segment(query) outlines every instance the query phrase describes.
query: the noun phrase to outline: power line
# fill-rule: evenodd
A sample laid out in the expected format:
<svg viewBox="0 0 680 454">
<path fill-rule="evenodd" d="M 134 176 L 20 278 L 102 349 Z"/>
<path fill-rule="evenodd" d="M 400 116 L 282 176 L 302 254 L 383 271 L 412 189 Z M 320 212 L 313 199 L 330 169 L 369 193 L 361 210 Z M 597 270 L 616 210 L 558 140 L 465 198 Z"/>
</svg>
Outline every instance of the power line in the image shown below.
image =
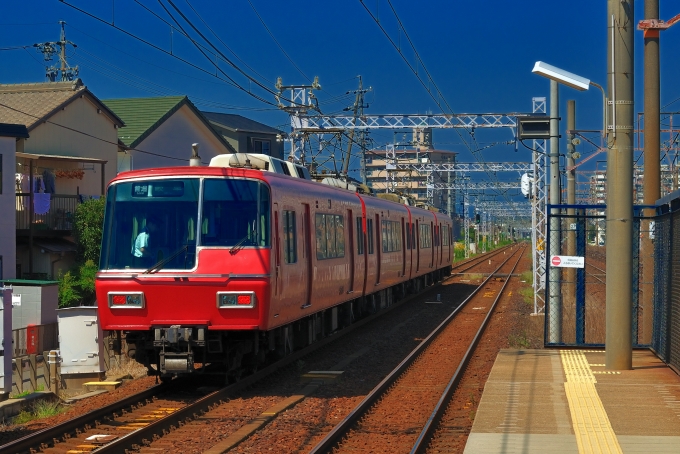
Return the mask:
<svg viewBox="0 0 680 454">
<path fill-rule="evenodd" d="M 224 61 L 249 80 L 270 94 L 277 95 L 277 92 L 268 87 L 258 80 L 248 74 L 232 61 L 225 56 L 199 29 L 193 24 L 171 0 L 166 0 L 189 26 L 217 53 L 224 59 Z M 158 0 L 158 2 L 161 6 L 181 30 L 188 36 L 188 35 L 177 19 L 171 14 L 162 2 L 162 0 Z M 239 85 L 238 88 L 239 88 L 250 95 L 268 104 L 274 105 L 276 104 L 270 102 Z M 200 46 L 193 38 L 189 37 L 190 40 L 199 51 L 205 56 L 205 52 L 200 47 Z M 217 66 L 215 67 L 227 77 L 233 81 L 226 73 Z M 285 100 L 291 102 L 291 100 Z"/>
<path fill-rule="evenodd" d="M 78 53 L 78 58 L 84 60 L 91 69 L 105 76 L 117 81 L 148 92 L 164 96 L 171 95 L 180 95 L 185 94 L 178 91 L 148 80 L 115 65 L 81 48 L 78 50 L 87 54 L 91 57 L 101 60 L 103 64 L 115 69 L 115 73 L 105 66 L 89 59 Z M 279 110 L 275 108 L 258 108 L 232 105 L 202 98 L 191 95 L 192 103 L 231 110 L 270 111 Z M 128 76 L 123 75 L 128 74 Z"/>
<path fill-rule="evenodd" d="M 281 51 L 286 57 L 289 61 L 303 77 L 305 77 L 310 83 L 311 80 L 298 66 L 292 59 L 285 50 L 275 37 L 266 24 L 262 18 L 253 4 L 251 0 L 248 0 L 248 2 L 267 32 L 277 45 Z"/>
<path fill-rule="evenodd" d="M 225 83 L 242 89 L 239 85 L 221 78 L 217 75 L 170 52 L 136 35 L 101 18 L 63 0 L 58 0 L 62 3 L 96 20 L 108 25 L 113 28 L 147 45 L 186 64 L 207 74 L 220 80 Z M 272 102 L 268 104 L 274 105 Z"/>
</svg>

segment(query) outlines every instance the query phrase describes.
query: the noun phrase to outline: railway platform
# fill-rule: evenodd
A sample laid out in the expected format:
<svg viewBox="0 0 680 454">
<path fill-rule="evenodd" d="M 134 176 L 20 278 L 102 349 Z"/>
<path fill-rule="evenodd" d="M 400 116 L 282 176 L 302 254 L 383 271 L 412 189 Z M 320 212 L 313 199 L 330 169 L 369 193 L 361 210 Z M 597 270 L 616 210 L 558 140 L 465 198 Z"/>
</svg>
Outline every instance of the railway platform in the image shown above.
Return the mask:
<svg viewBox="0 0 680 454">
<path fill-rule="evenodd" d="M 605 356 L 604 350 L 503 350 L 498 354 L 484 389 L 464 454 L 508 453 L 680 453 L 680 377 L 649 350 L 633 350 L 633 371 L 607 371 L 604 366 Z"/>
</svg>

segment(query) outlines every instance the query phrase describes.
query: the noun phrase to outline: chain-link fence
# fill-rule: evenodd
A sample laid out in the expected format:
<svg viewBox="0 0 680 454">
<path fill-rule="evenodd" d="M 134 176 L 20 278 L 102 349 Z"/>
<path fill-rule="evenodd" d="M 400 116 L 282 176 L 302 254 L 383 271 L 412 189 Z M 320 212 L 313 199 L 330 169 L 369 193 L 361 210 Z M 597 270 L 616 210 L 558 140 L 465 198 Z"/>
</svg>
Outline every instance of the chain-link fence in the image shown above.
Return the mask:
<svg viewBox="0 0 680 454">
<path fill-rule="evenodd" d="M 657 208 L 657 215 L 653 229 L 653 235 L 655 251 L 655 265 L 654 294 L 655 305 L 654 324 L 654 331 L 652 347 L 663 360 L 677 370 L 680 370 L 680 263 L 679 259 L 680 255 L 680 194 L 674 193 L 662 199 Z"/>
<path fill-rule="evenodd" d="M 548 206 L 547 238 L 545 342 L 545 346 L 578 346 L 601 347 L 605 344 L 606 310 L 606 255 L 607 251 L 605 205 L 561 205 L 557 207 Z M 653 249 L 649 240 L 650 221 L 642 217 L 642 210 L 636 208 L 634 217 L 633 272 L 633 322 L 632 331 L 634 347 L 649 345 L 652 331 L 652 316 L 653 274 L 648 276 L 645 272 L 653 268 Z"/>
</svg>

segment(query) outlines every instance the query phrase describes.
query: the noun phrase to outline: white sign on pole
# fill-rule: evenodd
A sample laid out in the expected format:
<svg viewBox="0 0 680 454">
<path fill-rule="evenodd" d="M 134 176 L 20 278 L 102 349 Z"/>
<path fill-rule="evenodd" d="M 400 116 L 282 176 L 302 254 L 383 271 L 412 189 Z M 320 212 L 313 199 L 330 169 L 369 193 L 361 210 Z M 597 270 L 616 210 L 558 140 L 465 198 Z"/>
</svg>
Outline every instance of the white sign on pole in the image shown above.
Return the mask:
<svg viewBox="0 0 680 454">
<path fill-rule="evenodd" d="M 555 255 L 551 257 L 550 263 L 552 267 L 559 267 L 580 268 L 584 268 L 585 262 L 584 257 L 576 256 L 563 256 Z"/>
<path fill-rule="evenodd" d="M 12 306 L 21 306 L 21 294 L 14 294 L 13 292 L 12 297 Z"/>
</svg>

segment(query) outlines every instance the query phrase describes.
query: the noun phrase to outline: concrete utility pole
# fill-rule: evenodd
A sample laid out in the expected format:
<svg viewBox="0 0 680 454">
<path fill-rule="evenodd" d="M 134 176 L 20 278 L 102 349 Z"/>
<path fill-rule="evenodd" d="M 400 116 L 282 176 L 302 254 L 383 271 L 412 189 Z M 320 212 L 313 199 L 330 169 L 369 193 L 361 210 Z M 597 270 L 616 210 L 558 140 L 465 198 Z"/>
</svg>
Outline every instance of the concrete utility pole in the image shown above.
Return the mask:
<svg viewBox="0 0 680 454">
<path fill-rule="evenodd" d="M 571 131 L 575 130 L 575 100 L 568 100 L 567 105 L 567 131 L 570 131 L 567 136 L 566 170 L 567 190 L 567 205 L 576 205 L 575 162 L 574 154 L 575 152 L 574 135 Z M 572 256 L 576 256 L 576 231 L 571 227 L 576 221 L 574 208 L 568 208 L 566 213 L 570 216 L 567 219 L 568 226 L 567 241 L 567 255 Z M 576 281 L 575 283 L 576 272 L 576 268 L 566 268 L 566 273 L 569 284 L 569 294 L 570 302 L 574 303 L 576 294 Z"/>
<path fill-rule="evenodd" d="M 612 106 L 611 129 L 608 141 L 607 168 L 606 253 L 606 320 L 605 363 L 608 370 L 632 370 L 632 298 L 633 204 L 634 84 L 634 0 L 608 0 L 608 91 Z"/>
<path fill-rule="evenodd" d="M 661 197 L 660 188 L 660 56 L 660 29 L 649 29 L 644 31 L 644 172 L 643 189 L 645 205 L 653 205 Z M 651 343 L 653 320 L 654 246 L 649 234 L 644 234 L 641 246 L 642 269 L 643 275 L 641 302 L 642 308 L 642 336 L 641 343 Z M 659 0 L 645 0 L 644 18 L 657 20 L 659 16 Z M 643 231 L 650 231 L 650 221 L 645 221 L 643 225 Z M 650 209 L 645 213 L 649 216 L 654 216 L 654 210 Z"/>
<path fill-rule="evenodd" d="M 549 191 L 549 201 L 551 205 L 559 205 L 561 189 L 559 167 L 559 86 L 557 81 L 550 79 L 550 149 L 549 158 L 550 162 Z M 558 343 L 562 341 L 561 328 L 562 301 L 560 280 L 561 276 L 561 268 L 555 267 L 550 267 L 549 276 L 549 330 L 548 337 L 550 343 Z M 561 255 L 560 247 L 561 241 L 559 217 L 552 217 L 550 221 L 550 236 L 549 241 L 550 255 Z M 559 208 L 551 208 L 551 214 L 559 214 Z"/>
</svg>

